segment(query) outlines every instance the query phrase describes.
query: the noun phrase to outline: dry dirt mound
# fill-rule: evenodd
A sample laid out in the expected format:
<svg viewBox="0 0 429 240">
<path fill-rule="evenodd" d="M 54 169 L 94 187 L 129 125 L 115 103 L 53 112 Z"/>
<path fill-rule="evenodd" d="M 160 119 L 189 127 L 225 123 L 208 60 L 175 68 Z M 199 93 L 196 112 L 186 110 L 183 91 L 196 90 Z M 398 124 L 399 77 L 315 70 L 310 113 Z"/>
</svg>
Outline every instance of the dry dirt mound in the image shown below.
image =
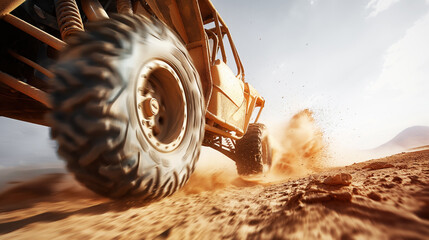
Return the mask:
<svg viewBox="0 0 429 240">
<path fill-rule="evenodd" d="M 131 199 L 120 201 L 113 201 L 96 196 L 78 185 L 67 175 L 61 174 L 45 176 L 34 181 L 20 184 L 0 194 L 0 239 L 56 239 L 60 238 L 87 239 L 166 239 L 218 239 L 222 238 L 241 239 L 271 239 L 275 238 L 302 239 L 319 239 L 323 238 L 346 239 L 402 238 L 417 239 L 426 239 L 429 233 L 429 150 L 416 152 L 406 153 L 340 168 L 328 169 L 318 173 L 280 183 L 263 185 L 236 179 L 230 184 L 213 187 L 212 191 L 180 192 L 168 198 L 150 204 Z"/>
</svg>

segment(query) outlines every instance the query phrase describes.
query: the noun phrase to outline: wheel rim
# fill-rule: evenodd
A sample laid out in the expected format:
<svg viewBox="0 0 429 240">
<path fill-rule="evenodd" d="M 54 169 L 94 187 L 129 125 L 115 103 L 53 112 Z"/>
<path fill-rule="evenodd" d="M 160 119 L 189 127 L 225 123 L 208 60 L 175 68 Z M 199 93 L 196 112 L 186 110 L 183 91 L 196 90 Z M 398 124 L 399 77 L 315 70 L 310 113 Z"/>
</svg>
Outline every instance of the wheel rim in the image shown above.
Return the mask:
<svg viewBox="0 0 429 240">
<path fill-rule="evenodd" d="M 163 61 L 159 60 L 153 60 L 143 66 L 140 72 L 137 83 L 135 99 L 137 113 L 141 129 L 143 134 L 151 145 L 159 151 L 164 152 L 170 152 L 176 149 L 180 144 L 186 131 L 187 123 L 187 108 L 185 92 L 181 81 L 177 73 L 170 65 Z"/>
</svg>

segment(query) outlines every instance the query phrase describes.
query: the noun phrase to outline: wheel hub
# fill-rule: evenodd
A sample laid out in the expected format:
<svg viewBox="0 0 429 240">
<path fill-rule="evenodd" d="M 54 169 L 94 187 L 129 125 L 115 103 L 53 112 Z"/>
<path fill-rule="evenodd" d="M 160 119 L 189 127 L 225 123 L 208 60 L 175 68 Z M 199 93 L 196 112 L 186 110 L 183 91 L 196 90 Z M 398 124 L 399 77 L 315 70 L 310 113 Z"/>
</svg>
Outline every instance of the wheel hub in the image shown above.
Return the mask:
<svg viewBox="0 0 429 240">
<path fill-rule="evenodd" d="M 151 97 L 147 98 L 143 101 L 143 108 L 144 116 L 147 118 L 149 118 L 158 114 L 159 110 L 159 104 L 156 98 L 149 98 Z"/>
<path fill-rule="evenodd" d="M 141 70 L 137 82 L 135 98 L 136 110 L 142 132 L 150 144 L 159 151 L 164 152 L 170 152 L 177 148 L 181 142 L 185 133 L 187 125 L 187 107 L 185 93 L 181 80 L 176 72 L 170 65 L 163 61 L 157 60 L 154 60 L 144 65 Z"/>
</svg>

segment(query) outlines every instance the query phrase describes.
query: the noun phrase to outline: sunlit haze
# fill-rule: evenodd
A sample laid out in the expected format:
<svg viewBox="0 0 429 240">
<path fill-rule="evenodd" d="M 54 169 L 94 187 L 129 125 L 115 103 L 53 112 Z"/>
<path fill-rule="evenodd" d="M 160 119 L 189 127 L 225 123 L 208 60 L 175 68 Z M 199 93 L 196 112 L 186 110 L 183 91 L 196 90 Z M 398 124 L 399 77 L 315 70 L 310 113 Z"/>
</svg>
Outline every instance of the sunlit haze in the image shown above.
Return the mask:
<svg viewBox="0 0 429 240">
<path fill-rule="evenodd" d="M 301 109 L 309 108 L 315 112 L 315 117 L 331 143 L 353 149 L 373 148 L 387 141 L 404 129 L 413 125 L 429 125 L 429 98 L 427 94 L 429 87 L 429 1 L 370 0 L 348 1 L 333 0 L 249 1 L 225 1 L 215 0 L 213 2 L 230 29 L 246 70 L 246 78 L 265 98 L 267 102 L 262 119 L 267 123 L 283 123 Z"/>
</svg>

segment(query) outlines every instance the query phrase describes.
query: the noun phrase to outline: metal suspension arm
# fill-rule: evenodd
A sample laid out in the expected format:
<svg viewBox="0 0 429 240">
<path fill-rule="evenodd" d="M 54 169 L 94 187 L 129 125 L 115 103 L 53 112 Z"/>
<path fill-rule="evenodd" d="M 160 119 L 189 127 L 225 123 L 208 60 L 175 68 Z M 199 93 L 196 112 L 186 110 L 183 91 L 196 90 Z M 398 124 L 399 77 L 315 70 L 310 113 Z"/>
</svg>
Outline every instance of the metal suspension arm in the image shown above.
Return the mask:
<svg viewBox="0 0 429 240">
<path fill-rule="evenodd" d="M 34 99 L 43 104 L 49 108 L 53 108 L 49 98 L 48 94 L 45 92 L 28 84 L 21 81 L 5 73 L 0 71 L 0 82 L 5 84 L 10 87 Z"/>
<path fill-rule="evenodd" d="M 52 47 L 55 49 L 60 50 L 64 48 L 67 44 L 61 40 L 49 34 L 18 18 L 10 14 L 7 14 L 3 16 L 4 20 L 14 26 L 18 28 L 32 36 Z"/>
</svg>

